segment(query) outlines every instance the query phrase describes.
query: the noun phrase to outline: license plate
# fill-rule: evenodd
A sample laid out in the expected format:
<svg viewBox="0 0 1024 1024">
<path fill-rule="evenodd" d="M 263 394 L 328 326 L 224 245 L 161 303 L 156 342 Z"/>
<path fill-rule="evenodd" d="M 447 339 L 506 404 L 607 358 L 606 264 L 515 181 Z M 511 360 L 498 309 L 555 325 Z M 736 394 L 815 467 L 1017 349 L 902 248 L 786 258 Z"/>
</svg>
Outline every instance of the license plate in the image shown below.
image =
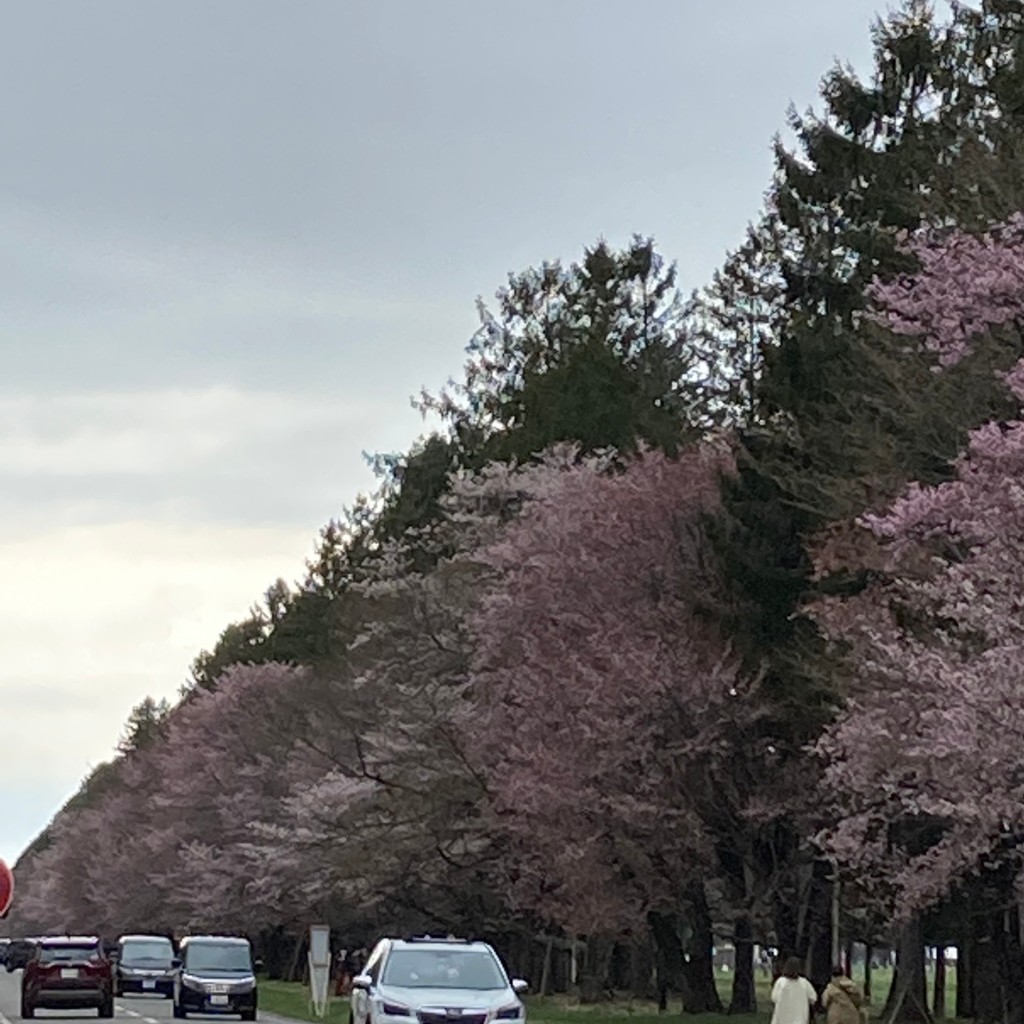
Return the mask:
<svg viewBox="0 0 1024 1024">
<path fill-rule="evenodd" d="M 79 976 L 79 970 L 72 968 L 63 968 L 61 971 L 61 979 L 77 979 Z"/>
<path fill-rule="evenodd" d="M 227 1006 L 229 999 L 227 995 L 216 994 L 210 996 L 210 1004 L 216 1006 Z"/>
<path fill-rule="evenodd" d="M 144 990 L 151 990 L 155 989 L 156 985 L 156 980 L 143 980 L 142 986 Z"/>
</svg>

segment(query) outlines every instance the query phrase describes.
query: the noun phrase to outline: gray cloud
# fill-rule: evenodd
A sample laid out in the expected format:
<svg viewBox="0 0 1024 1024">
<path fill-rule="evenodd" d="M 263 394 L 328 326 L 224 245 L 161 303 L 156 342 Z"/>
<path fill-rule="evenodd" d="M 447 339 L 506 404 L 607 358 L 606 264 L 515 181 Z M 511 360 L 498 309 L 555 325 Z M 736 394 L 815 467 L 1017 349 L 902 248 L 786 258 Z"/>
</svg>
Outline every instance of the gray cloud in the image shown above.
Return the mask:
<svg viewBox="0 0 1024 1024">
<path fill-rule="evenodd" d="M 283 526 L 307 522 L 310 531 L 376 483 L 360 452 L 362 438 L 372 435 L 398 449 L 405 442 L 419 417 L 409 408 L 403 416 L 389 416 L 378 402 L 217 389 L 148 392 L 66 395 L 0 400 L 0 523 L 69 524 L 80 522 L 159 521 Z"/>
<path fill-rule="evenodd" d="M 863 59 L 874 0 L 642 4 L 626 19 L 619 4 L 530 2 L 510 8 L 501 3 L 258 2 L 73 5 L 42 0 L 13 12 L 0 76 L 7 102 L 2 121 L 8 158 L 0 166 L 0 301 L 12 314 L 0 340 L 4 389 L 27 385 L 209 380 L 259 388 L 273 378 L 297 392 L 325 379 L 341 391 L 366 376 L 384 390 L 401 353 L 415 362 L 415 389 L 456 371 L 478 293 L 490 294 L 509 270 L 557 255 L 571 257 L 600 233 L 621 241 L 633 231 L 655 232 L 667 253 L 680 258 L 686 285 L 700 284 L 757 209 L 770 167 L 769 142 L 791 98 L 805 105 L 834 52 Z M 411 388 L 404 378 L 394 383 L 400 403 Z"/>
</svg>

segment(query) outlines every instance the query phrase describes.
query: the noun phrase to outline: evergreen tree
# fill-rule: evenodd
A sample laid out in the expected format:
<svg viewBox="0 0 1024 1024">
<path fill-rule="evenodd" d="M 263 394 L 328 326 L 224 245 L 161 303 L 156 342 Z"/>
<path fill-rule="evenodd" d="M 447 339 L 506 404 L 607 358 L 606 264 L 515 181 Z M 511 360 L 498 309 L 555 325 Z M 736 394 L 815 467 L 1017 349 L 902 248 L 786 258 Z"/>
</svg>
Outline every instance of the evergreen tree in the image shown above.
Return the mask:
<svg viewBox="0 0 1024 1024">
<path fill-rule="evenodd" d="M 170 710 L 170 705 L 166 699 L 156 700 L 148 696 L 132 709 L 118 745 L 119 752 L 125 754 L 139 750 L 153 743 L 162 736 L 166 718 Z"/>
<path fill-rule="evenodd" d="M 464 383 L 451 383 L 439 396 L 423 395 L 422 409 L 440 414 L 460 450 L 461 464 L 476 468 L 490 460 L 528 460 L 555 441 L 579 441 L 583 453 L 611 447 L 626 453 L 641 443 L 672 453 L 699 429 L 693 376 L 697 368 L 696 353 L 687 335 L 686 306 L 676 288 L 675 266 L 666 267 L 650 239 L 636 237 L 626 249 L 616 253 L 603 241 L 586 251 L 582 261 L 567 268 L 556 261 L 509 277 L 508 284 L 497 293 L 497 310 L 479 304 L 481 327 L 470 343 Z"/>
<path fill-rule="evenodd" d="M 721 269 L 715 272 L 712 282 L 694 301 L 691 314 L 692 332 L 700 354 L 702 406 L 709 426 L 749 427 L 757 423 L 760 415 L 759 388 L 765 360 L 777 341 L 785 313 L 778 218 L 766 214 L 758 224 L 749 227 L 743 246 L 728 255 Z"/>
</svg>

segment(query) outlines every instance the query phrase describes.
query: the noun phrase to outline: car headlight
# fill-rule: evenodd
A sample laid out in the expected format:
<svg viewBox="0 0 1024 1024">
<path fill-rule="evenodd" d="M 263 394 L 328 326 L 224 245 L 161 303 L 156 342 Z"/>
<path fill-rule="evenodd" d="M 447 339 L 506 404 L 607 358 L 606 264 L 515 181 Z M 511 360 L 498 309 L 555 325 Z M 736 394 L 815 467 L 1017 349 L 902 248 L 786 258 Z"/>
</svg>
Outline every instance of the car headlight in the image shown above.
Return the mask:
<svg viewBox="0 0 1024 1024">
<path fill-rule="evenodd" d="M 193 976 L 182 974 L 181 978 L 181 982 L 183 986 L 196 991 L 204 991 L 205 986 L 201 980 Z"/>
<path fill-rule="evenodd" d="M 394 1016 L 410 1016 L 411 1012 L 409 1008 L 400 1004 L 384 1001 L 381 1004 L 381 1010 L 385 1015 Z"/>
<path fill-rule="evenodd" d="M 522 1019 L 524 1007 L 519 1003 L 497 1010 L 495 1016 L 495 1020 L 517 1020 Z"/>
<path fill-rule="evenodd" d="M 232 987 L 232 991 L 238 993 L 247 993 L 252 991 L 256 983 L 256 978 L 250 978 L 234 983 Z"/>
</svg>

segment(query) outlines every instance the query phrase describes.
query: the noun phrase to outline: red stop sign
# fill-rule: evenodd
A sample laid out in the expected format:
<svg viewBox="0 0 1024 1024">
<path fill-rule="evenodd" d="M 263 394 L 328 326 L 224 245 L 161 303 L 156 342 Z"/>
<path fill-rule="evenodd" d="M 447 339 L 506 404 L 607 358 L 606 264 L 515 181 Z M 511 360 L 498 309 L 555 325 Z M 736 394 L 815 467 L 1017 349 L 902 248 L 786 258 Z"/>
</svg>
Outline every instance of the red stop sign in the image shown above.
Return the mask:
<svg viewBox="0 0 1024 1024">
<path fill-rule="evenodd" d="M 14 881 L 13 874 L 10 869 L 4 861 L 0 858 L 0 917 L 3 917 L 9 909 L 13 899 L 14 889 Z"/>
</svg>

